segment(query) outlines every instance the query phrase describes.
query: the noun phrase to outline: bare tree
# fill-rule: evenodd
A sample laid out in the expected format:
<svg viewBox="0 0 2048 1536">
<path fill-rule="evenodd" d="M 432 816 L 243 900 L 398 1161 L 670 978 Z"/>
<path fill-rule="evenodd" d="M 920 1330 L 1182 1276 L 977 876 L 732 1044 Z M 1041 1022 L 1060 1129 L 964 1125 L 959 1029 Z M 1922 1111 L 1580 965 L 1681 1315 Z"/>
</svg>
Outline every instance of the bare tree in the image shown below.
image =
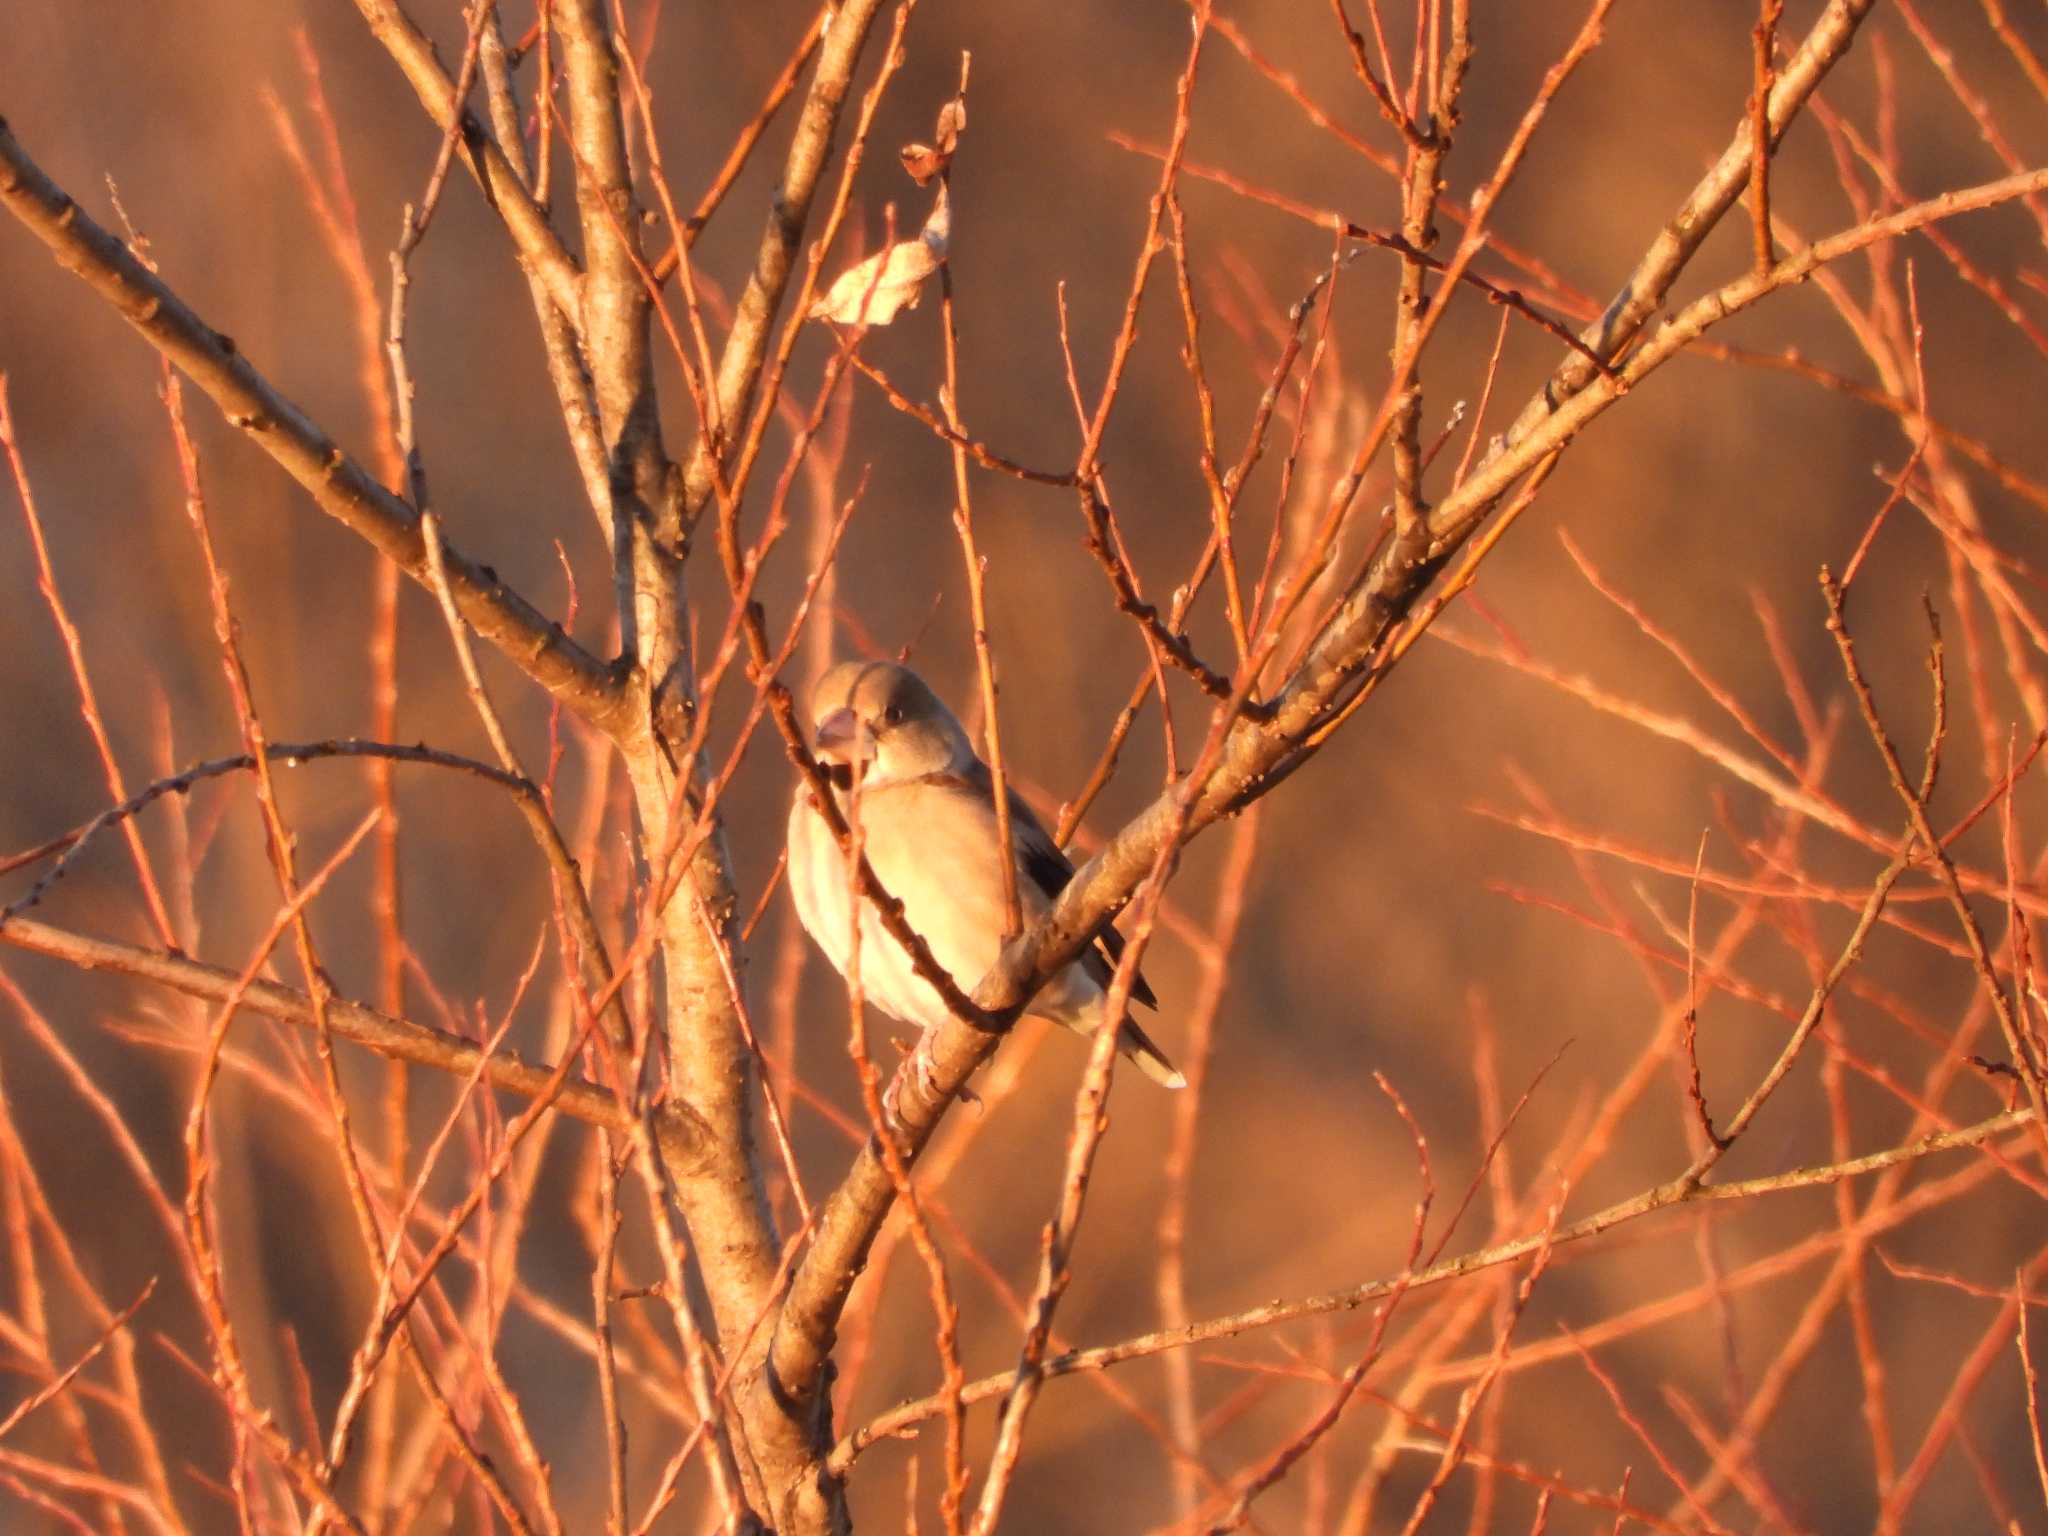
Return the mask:
<svg viewBox="0 0 2048 1536">
<path fill-rule="evenodd" d="M 203 191 L 98 164 L 79 91 L 95 19 L 37 3 L 4 85 L 0 429 L 49 632 L 17 614 L 8 945 L 58 964 L 7 972 L 0 1192 L 9 1281 L 0 1337 L 25 1390 L 0 1425 L 0 1497 L 55 1529 L 817 1531 L 935 1518 L 944 1529 L 1542 1529 L 1552 1519 L 1681 1531 L 2038 1527 L 2048 1480 L 2026 1324 L 2042 1278 L 2048 1071 L 2030 925 L 2048 899 L 2024 801 L 2047 730 L 2038 411 L 2048 174 L 2029 160 L 2048 92 L 2039 15 L 1872 0 L 1686 9 L 1423 0 L 1052 18 L 841 4 L 684 18 L 638 0 L 307 7 L 156 21 L 191 52 L 110 61 L 146 113 L 185 71 L 260 127 Z M 915 655 L 973 713 L 995 781 L 1044 804 L 1079 872 L 983 977 L 947 976 L 867 864 L 812 752 L 802 694 L 835 653 Z M 890 1054 L 852 986 L 806 961 L 775 862 L 788 794 L 812 795 L 949 1020 Z M 189 528 L 155 552 L 84 520 L 97 468 L 76 445 L 145 438 Z M 1113 919 L 1127 935 L 1086 1060 L 1014 1026 Z M 1188 1090 L 1110 1089 L 1139 966 L 1152 965 Z M 122 392 L 140 371 L 107 306 L 159 356 L 158 428 Z M 1468 748 L 1487 764 L 1477 843 L 1446 764 Z M 308 501 L 353 540 L 265 550 Z M 139 1001 L 111 1005 L 73 972 L 127 976 Z M 253 297 L 267 271 L 291 285 L 281 323 Z M 889 1275 L 907 1237 L 923 1283 Z"/>
</svg>

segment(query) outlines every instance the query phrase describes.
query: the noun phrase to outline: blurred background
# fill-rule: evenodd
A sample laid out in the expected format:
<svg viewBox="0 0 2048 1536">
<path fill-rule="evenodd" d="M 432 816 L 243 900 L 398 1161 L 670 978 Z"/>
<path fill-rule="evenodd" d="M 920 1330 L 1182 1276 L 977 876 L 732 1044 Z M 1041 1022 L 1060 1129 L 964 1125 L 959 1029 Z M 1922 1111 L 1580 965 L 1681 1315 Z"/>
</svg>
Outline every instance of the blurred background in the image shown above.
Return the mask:
<svg viewBox="0 0 2048 1536">
<path fill-rule="evenodd" d="M 1698 1054 L 1708 1103 L 1725 1118 L 1775 1055 L 1884 856 L 1808 820 L 1686 743 L 1687 731 L 1789 782 L 1564 542 L 1811 773 L 1816 792 L 1885 839 L 1904 824 L 1826 631 L 1815 573 L 1841 570 L 1914 448 L 1912 423 L 1807 377 L 1724 357 L 1677 359 L 1587 430 L 1444 626 L 1256 817 L 1211 829 L 1187 854 L 1148 964 L 1168 1053 L 1185 1059 L 1207 943 L 1239 896 L 1186 1186 L 1185 1306 L 1194 1319 L 1399 1273 L 1419 1187 L 1411 1137 L 1374 1075 L 1396 1088 L 1428 1138 L 1434 1244 L 1498 1125 L 1548 1064 L 1445 1253 L 1538 1228 L 1567 1171 L 1567 1219 L 1673 1177 L 1691 1156 L 1673 999 L 1683 999 L 1690 872 L 1704 836 Z M 1932 1190 L 1912 1215 L 1845 1235 L 1874 1181 L 1667 1213 L 1555 1254 L 1427 1530 L 1524 1529 L 1536 1518 L 1532 1475 L 1614 1497 L 1684 1528 L 2047 1531 L 2009 1313 L 1998 1300 L 2040 1253 L 2040 1168 L 1955 1151 L 1912 1167 L 1889 1197 Z M 38 163 L 104 224 L 111 180 L 167 281 L 352 452 L 373 451 L 350 299 L 285 155 L 266 91 L 312 134 L 301 37 L 317 58 L 379 286 L 406 202 L 419 198 L 439 137 L 353 8 L 338 0 L 12 1 L 0 51 L 0 113 Z M 1000 453 L 1048 470 L 1071 467 L 1080 440 L 1059 345 L 1064 292 L 1075 366 L 1091 407 L 1127 297 L 1188 44 L 1188 11 L 1168 3 L 924 8 L 914 15 L 828 275 L 924 218 L 894 151 L 929 135 L 970 50 L 968 125 L 951 175 L 962 411 L 970 432 Z M 1779 294 L 1716 332 L 1901 397 L 1982 445 L 1992 469 L 1951 445 L 1893 508 L 1858 576 L 1850 619 L 1879 703 L 1910 763 L 1928 732 L 1924 593 L 1948 637 L 1951 718 L 1936 824 L 1952 824 L 2042 725 L 2043 223 L 2015 202 L 1839 270 L 1849 302 L 1905 303 L 1908 270 L 1924 339 L 1924 387 L 1898 353 L 1891 373 L 1818 283 Z M 51 553 L 129 787 L 238 746 L 154 357 L 22 228 L 0 224 L 0 366 Z M 487 206 L 458 172 L 412 268 L 419 439 L 449 536 L 599 651 L 613 644 L 604 538 L 566 450 L 524 284 Z M 1735 131 L 1751 84 L 1751 8 L 1620 0 L 1493 218 L 1497 243 L 1541 262 L 1548 282 L 1494 252 L 1475 267 L 1556 315 L 1601 306 Z M 1278 348 L 1286 311 L 1331 256 L 1316 226 L 1196 173 L 1200 167 L 1371 227 L 1398 225 L 1397 186 L 1221 34 L 1202 53 L 1181 188 L 1220 455 L 1233 462 Z M 21 1020 L 38 1010 L 131 1126 L 141 1156 L 178 1199 L 195 1017 L 181 1002 L 8 950 L 0 1073 L 27 1154 L 79 1262 L 110 1299 L 176 1270 L 106 1127 Z M 1813 1049 L 1716 1176 L 1743 1178 L 1966 1124 L 2003 1107 L 2010 1083 L 1967 1067 L 1935 1075 L 1958 1033 L 2003 1059 L 1953 915 L 1924 871 L 1902 886 Z M 843 444 L 800 477 L 763 593 L 772 631 L 806 577 L 806 529 L 861 488 L 837 566 L 836 609 L 792 676 L 825 657 L 912 650 L 912 661 L 965 716 L 976 694 L 951 465 L 943 443 L 864 382 L 845 385 Z M 1821 100 L 1846 126 L 1833 142 L 1810 115 L 1789 136 L 1771 179 L 1782 239 L 1809 239 L 1859 221 L 1838 169 L 1858 141 L 1892 158 L 1903 201 L 2005 174 L 2001 142 L 2027 166 L 2048 150 L 2048 109 L 1986 15 L 1994 6 L 1879 7 Z M 1066 491 L 975 470 L 1006 751 L 1025 792 L 1049 816 L 1077 793 L 1145 665 Z M 290 740 L 369 729 L 373 560 L 195 394 L 189 400 L 217 539 L 268 734 Z M 323 1423 L 346 1376 L 369 1282 L 321 1126 L 232 1074 L 216 1100 L 230 1290 L 263 1391 L 291 1419 L 290 1329 Z M 410 1011 L 473 1031 L 518 1001 L 509 1043 L 537 1053 L 556 1013 L 548 885 L 510 809 L 470 785 L 401 769 L 397 781 Z M 1401 1530 L 1503 1321 L 1517 1276 L 1507 1269 L 1404 1300 L 1388 1359 L 1319 1453 L 1254 1508 L 1267 1531 Z M 1055 1193 L 1083 1046 L 1027 1027 L 999 1056 L 982 1112 L 957 1111 L 941 1196 L 970 1377 L 1006 1368 L 1021 1333 L 999 1283 L 1025 1295 Z M 1038 1410 L 1005 1530 L 1124 1533 L 1173 1526 L 1192 1476 L 1166 1450 L 1170 1367 L 1053 1383 Z M 56 835 L 108 802 L 12 489 L 0 518 L 0 844 Z M 1116 518 L 1155 600 L 1184 580 L 1209 526 L 1171 258 L 1154 269 L 1104 455 Z M 815 12 L 780 0 L 738 8 L 626 1 L 635 53 L 645 59 L 663 165 L 686 208 L 708 184 Z M 1155 1327 L 1165 1169 L 1177 1105 L 1124 1073 L 1058 1333 L 1094 1344 Z M 1228 1484 L 1300 1430 L 1369 1330 L 1360 1316 L 1260 1333 L 1193 1352 L 1196 1494 Z M 789 1097 L 794 1150 L 814 1199 L 848 1162 L 858 1115 L 838 981 L 775 896 L 749 950 L 749 987 L 803 1089 Z M 229 779 L 139 823 L 150 850 L 189 871 L 192 953 L 237 968 L 275 910 L 249 785 Z M 1396 259 L 1369 249 L 1344 267 L 1293 488 L 1318 508 L 1386 384 Z M 230 1440 L 219 1404 L 169 1347 L 205 1360 L 190 1294 L 167 1282 L 139 1318 L 137 1356 L 195 1530 L 231 1529 Z M 573 1529 L 596 1529 L 604 1506 L 594 1371 L 530 1306 L 510 1305 L 499 1346 Z M 1581 6 L 1474 6 L 1477 48 L 1446 199 L 1461 204 L 1490 172 L 1545 73 L 1585 20 Z M 842 1432 L 938 1384 L 929 1302 L 914 1254 L 864 1280 L 837 1405 Z M 592 1135 L 565 1123 L 550 1134 L 517 1262 L 522 1290 L 586 1318 Z M 1399 145 L 1353 76 L 1324 8 L 1234 1 L 1220 13 L 1340 129 L 1391 155 Z M 488 756 L 424 592 L 401 593 L 399 738 Z M 1427 484 L 1439 496 L 1473 426 L 1502 311 L 1461 301 L 1424 362 L 1426 442 L 1465 413 Z M 752 746 L 725 805 L 733 860 L 749 907 L 775 871 L 793 776 L 770 734 Z M 750 263 L 792 123 L 786 111 L 694 250 L 707 290 L 731 293 Z M 107 837 L 39 916 L 154 944 L 120 839 Z M 615 913 L 626 825 L 615 767 L 575 731 L 561 794 L 592 829 L 598 907 Z M 851 1485 L 860 1528 L 936 1506 L 936 1424 L 859 1462 Z M 376 994 L 368 860 L 346 865 L 315 908 L 322 952 L 347 995 Z M 330 854 L 370 805 L 357 765 L 309 766 L 287 777 L 286 806 L 310 863 Z M 936 296 L 862 346 L 908 397 L 934 405 L 942 375 Z M 1090 848 L 1157 794 L 1165 762 L 1156 700 L 1135 729 L 1080 848 Z M 1509 322 L 1483 441 L 1542 383 L 1561 353 L 1539 330 Z M 1582 1334 L 1658 1452 L 1704 1482 L 1721 1444 L 1740 1441 L 1704 1510 L 1688 1508 L 1562 1331 Z M 548 701 L 506 664 L 484 658 L 523 755 L 544 762 Z M 1674 295 L 1673 307 L 1738 274 L 1750 259 L 1748 212 L 1734 211 Z M 628 1392 L 632 1486 L 644 1497 L 682 1431 Z M 2037 890 L 2047 809 L 2037 772 L 2014 797 L 2020 881 Z M 1261 551 L 1275 512 L 1294 390 L 1243 514 Z M 833 340 L 821 325 L 798 345 L 792 397 L 808 408 Z M 1558 1492 L 1550 1530 L 1623 1529 L 1613 1510 Z M 694 426 L 672 359 L 661 355 L 670 451 Z M 464 24 L 449 0 L 413 8 L 447 61 Z M 1956 845 L 1971 868 L 2005 869 L 1995 816 Z M 449 1084 L 414 1073 L 415 1141 L 432 1134 Z M 658 1276 L 637 1197 L 621 1283 Z M 8 1529 L 60 1529 L 56 1516 L 1 1487 Z M 1229 652 L 1215 592 L 1197 606 L 1196 648 Z M 1174 694 L 1185 759 L 1207 712 L 1191 688 Z M 727 686 L 713 752 L 723 760 L 749 695 Z M 2048 14 L 2020 3 L 2005 24 L 2048 53 Z M 383 1067 L 352 1052 L 345 1064 L 366 1114 Z M 705 635 L 723 621 L 722 582 L 698 563 Z M 466 1495 L 436 1503 L 418 1528 L 480 1519 Z M 1570 826 L 1611 851 L 1569 849 L 1525 823 Z M 63 1435 L 31 1420 L 18 1444 L 60 1458 Z M 750 518 L 789 451 L 773 432 Z M 1781 35 L 1795 43 L 1820 13 L 1792 0 Z M 94 1330 L 53 1314 L 59 1358 Z M 283 1061 L 291 1050 L 255 1020 L 248 1047 Z M 1412 9 L 1383 7 L 1405 59 Z M 1979 915 L 2004 956 L 2003 902 Z"/>
</svg>

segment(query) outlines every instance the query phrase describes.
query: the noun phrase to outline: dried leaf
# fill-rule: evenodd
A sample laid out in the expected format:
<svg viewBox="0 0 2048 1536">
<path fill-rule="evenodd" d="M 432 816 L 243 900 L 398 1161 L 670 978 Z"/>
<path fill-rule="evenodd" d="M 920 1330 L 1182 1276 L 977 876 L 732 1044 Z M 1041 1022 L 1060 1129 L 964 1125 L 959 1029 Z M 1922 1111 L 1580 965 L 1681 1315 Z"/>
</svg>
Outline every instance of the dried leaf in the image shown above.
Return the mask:
<svg viewBox="0 0 2048 1536">
<path fill-rule="evenodd" d="M 894 244 L 843 273 L 813 305 L 809 315 L 843 324 L 881 325 L 889 323 L 901 309 L 916 306 L 924 283 L 946 259 L 950 230 L 949 200 L 943 182 L 929 217 L 917 237 Z"/>
<path fill-rule="evenodd" d="M 902 147 L 900 155 L 903 168 L 918 186 L 924 186 L 946 169 L 951 158 L 950 153 L 926 144 L 913 142 Z"/>
<path fill-rule="evenodd" d="M 958 93 L 941 108 L 936 123 L 933 145 L 916 142 L 905 145 L 899 153 L 905 172 L 921 187 L 948 170 L 967 120 L 964 95 L 970 55 L 963 53 L 961 84 Z"/>
</svg>

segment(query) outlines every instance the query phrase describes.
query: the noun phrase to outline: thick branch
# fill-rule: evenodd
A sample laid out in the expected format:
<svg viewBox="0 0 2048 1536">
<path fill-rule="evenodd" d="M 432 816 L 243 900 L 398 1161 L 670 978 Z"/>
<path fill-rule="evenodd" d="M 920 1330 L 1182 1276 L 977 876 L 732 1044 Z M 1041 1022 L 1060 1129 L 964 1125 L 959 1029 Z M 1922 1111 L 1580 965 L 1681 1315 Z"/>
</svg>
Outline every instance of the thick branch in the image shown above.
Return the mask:
<svg viewBox="0 0 2048 1536">
<path fill-rule="evenodd" d="M 1613 359 L 1656 312 L 1677 277 L 1749 183 L 1752 170 L 1752 141 L 1747 121 L 1650 246 L 1599 319 L 1582 333 L 1582 339 L 1597 356 Z M 1836 62 L 1845 55 L 1876 0 L 1833 0 L 1774 83 L 1767 104 L 1771 134 L 1780 137 Z M 1595 373 L 1594 363 L 1576 352 L 1565 359 L 1542 390 L 1527 402 L 1502 440 L 1501 452 L 1510 450 L 1561 401 L 1585 386 Z"/>
<path fill-rule="evenodd" d="M 631 610 L 621 630 L 635 667 L 634 704 L 652 727 L 623 748 L 638 807 L 644 858 L 658 890 L 666 885 L 673 824 L 708 823 L 687 854 L 683 890 L 654 915 L 660 932 L 670 1101 L 686 1103 L 710 1134 L 702 1167 L 672 1185 L 717 1326 L 721 1353 L 734 1373 L 738 1462 L 749 1500 L 781 1531 L 832 1529 L 844 1516 L 810 1474 L 830 1431 L 745 1374 L 750 1340 L 774 1299 L 781 1254 L 760 1178 L 752 1123 L 753 1059 L 739 1014 L 739 966 L 726 964 L 738 902 L 716 804 L 701 763 L 679 479 L 663 448 L 648 329 L 654 290 L 640 247 L 640 224 L 621 116 L 620 61 L 605 0 L 557 0 L 554 15 L 564 47 L 569 129 L 587 270 L 583 280 L 584 344 L 608 462 L 616 546 L 630 566 Z"/>
<path fill-rule="evenodd" d="M 649 711 L 655 730 L 626 749 L 650 864 L 659 860 L 673 809 L 693 821 L 704 799 L 689 741 L 695 705 L 680 535 L 656 406 L 649 334 L 650 294 L 638 240 L 639 224 L 623 137 L 617 59 L 604 0 L 563 0 L 554 13 L 563 40 L 579 211 L 589 265 L 584 284 L 585 341 L 614 493 L 632 548 L 640 674 L 637 707 Z M 723 838 L 715 828 L 697 843 L 686 878 L 695 891 L 670 902 L 661 915 L 672 1096 L 690 1104 L 712 1129 L 716 1166 L 675 1189 L 690 1226 L 724 1345 L 733 1350 L 770 1295 L 779 1256 L 757 1182 L 749 1108 L 751 1063 L 716 949 L 718 940 L 697 917 L 699 906 L 723 926 L 736 903 Z"/>
<path fill-rule="evenodd" d="M 459 141 L 462 160 L 507 228 L 524 271 L 543 285 L 557 307 L 575 326 L 581 326 L 580 273 L 513 165 L 487 128 L 463 105 Z M 445 132 L 457 107 L 454 84 L 435 55 L 433 44 L 394 0 L 357 0 L 357 6 L 374 37 L 390 54 L 411 85 L 431 120 Z"/>
<path fill-rule="evenodd" d="M 578 205 L 588 269 L 581 283 L 584 342 L 602 422 L 615 496 L 624 488 L 634 499 L 631 516 L 654 526 L 665 542 L 673 542 L 673 511 L 663 507 L 667 469 L 654 393 L 649 330 L 650 296 L 639 241 L 640 223 L 625 146 L 618 85 L 619 68 L 603 0 L 566 0 L 556 8 L 556 23 L 563 41 Z"/>
<path fill-rule="evenodd" d="M 50 248 L 59 263 L 82 279 L 213 400 L 227 418 L 305 488 L 319 508 L 356 532 L 423 585 L 427 582 L 426 555 L 415 510 L 384 487 L 262 376 L 228 337 L 208 325 L 116 238 L 94 222 L 33 163 L 4 121 L 0 121 L 0 203 Z M 615 735 L 627 726 L 623 694 L 605 663 L 590 655 L 490 570 L 451 549 L 446 552 L 450 584 L 465 620 L 537 682 L 592 724 Z"/>
<path fill-rule="evenodd" d="M 881 6 L 881 0 L 845 0 L 825 38 L 752 272 L 742 293 L 720 361 L 715 386 L 718 423 L 744 421 L 768 349 L 773 318 L 786 289 L 811 206 L 865 39 Z M 701 428 L 685 476 L 685 518 L 693 520 L 709 502 L 714 488 L 714 458 L 726 448 L 708 428 Z"/>
</svg>

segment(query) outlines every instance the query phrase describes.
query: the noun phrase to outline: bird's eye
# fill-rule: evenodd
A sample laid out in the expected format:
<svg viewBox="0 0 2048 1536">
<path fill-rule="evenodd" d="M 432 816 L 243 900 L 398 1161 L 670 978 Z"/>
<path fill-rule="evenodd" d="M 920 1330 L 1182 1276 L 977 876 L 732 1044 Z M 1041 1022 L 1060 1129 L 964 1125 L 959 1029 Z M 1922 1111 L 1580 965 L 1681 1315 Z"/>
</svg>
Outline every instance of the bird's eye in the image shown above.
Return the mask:
<svg viewBox="0 0 2048 1536">
<path fill-rule="evenodd" d="M 903 716 L 903 711 L 900 705 L 892 704 L 886 707 L 883 717 L 885 724 L 892 726 L 901 723 Z"/>
</svg>

